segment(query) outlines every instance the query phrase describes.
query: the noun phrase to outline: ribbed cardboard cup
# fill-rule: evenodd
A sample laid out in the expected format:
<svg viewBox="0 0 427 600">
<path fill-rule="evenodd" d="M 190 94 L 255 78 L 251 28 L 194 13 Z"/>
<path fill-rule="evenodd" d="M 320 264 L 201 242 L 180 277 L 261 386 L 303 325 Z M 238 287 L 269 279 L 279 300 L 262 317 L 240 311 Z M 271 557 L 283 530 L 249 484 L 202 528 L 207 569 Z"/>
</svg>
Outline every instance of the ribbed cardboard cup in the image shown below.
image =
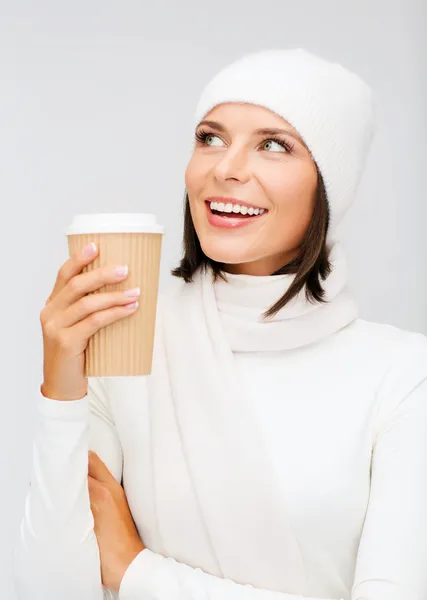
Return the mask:
<svg viewBox="0 0 427 600">
<path fill-rule="evenodd" d="M 100 213 L 76 215 L 66 232 L 70 256 L 81 252 L 86 243 L 95 242 L 98 247 L 98 257 L 81 272 L 89 272 L 100 267 L 122 265 L 129 265 L 129 276 L 117 284 L 106 285 L 91 293 L 95 294 L 137 287 L 142 288 L 137 311 L 128 316 L 102 328 L 90 338 L 85 354 L 85 375 L 98 377 L 147 375 L 151 374 L 159 281 L 162 237 L 164 232 L 163 227 L 158 224 L 154 215 L 141 213 Z"/>
</svg>

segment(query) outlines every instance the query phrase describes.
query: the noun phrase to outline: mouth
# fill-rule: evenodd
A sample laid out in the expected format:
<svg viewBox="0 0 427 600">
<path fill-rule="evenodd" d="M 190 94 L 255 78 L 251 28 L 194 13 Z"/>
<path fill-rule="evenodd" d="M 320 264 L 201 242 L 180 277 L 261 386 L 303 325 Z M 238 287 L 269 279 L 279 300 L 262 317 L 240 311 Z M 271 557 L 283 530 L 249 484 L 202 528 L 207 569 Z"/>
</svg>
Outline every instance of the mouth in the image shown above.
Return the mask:
<svg viewBox="0 0 427 600">
<path fill-rule="evenodd" d="M 210 205 L 210 201 L 205 201 L 208 220 L 211 225 L 215 227 L 233 229 L 248 225 L 263 218 L 269 213 L 265 208 L 262 214 L 255 215 L 236 213 L 232 212 L 228 213 L 211 209 Z"/>
</svg>

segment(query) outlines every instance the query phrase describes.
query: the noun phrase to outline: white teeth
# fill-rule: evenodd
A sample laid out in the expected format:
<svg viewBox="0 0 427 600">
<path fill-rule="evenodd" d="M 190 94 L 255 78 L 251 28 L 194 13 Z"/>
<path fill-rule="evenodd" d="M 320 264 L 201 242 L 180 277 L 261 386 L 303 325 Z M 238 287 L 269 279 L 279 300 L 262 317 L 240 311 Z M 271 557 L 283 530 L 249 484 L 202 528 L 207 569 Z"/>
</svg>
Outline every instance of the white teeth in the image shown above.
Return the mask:
<svg viewBox="0 0 427 600">
<path fill-rule="evenodd" d="M 237 204 L 234 205 L 230 203 L 225 204 L 221 202 L 211 202 L 210 205 L 211 210 L 213 210 L 228 213 L 232 212 L 236 214 L 240 213 L 244 215 L 248 214 L 251 215 L 262 215 L 265 211 L 265 209 L 256 208 L 244 206 L 241 206 Z"/>
</svg>

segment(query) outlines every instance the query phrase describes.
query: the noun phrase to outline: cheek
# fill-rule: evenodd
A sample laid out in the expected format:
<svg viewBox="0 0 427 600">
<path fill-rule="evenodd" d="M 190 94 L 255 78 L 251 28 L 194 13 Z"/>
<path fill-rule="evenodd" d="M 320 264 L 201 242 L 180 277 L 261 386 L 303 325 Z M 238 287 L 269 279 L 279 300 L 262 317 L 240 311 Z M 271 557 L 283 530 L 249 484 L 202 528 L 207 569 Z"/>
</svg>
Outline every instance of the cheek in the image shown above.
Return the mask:
<svg viewBox="0 0 427 600">
<path fill-rule="evenodd" d="M 187 189 L 190 194 L 195 194 L 198 190 L 202 189 L 204 182 L 206 179 L 206 168 L 197 156 L 193 155 L 188 164 L 185 173 L 185 184 Z"/>
<path fill-rule="evenodd" d="M 278 216 L 310 217 L 313 209 L 313 203 L 317 182 L 317 174 L 307 167 L 299 169 L 294 166 L 292 168 L 282 171 L 269 179 L 268 185 L 269 195 L 271 201 Z"/>
</svg>

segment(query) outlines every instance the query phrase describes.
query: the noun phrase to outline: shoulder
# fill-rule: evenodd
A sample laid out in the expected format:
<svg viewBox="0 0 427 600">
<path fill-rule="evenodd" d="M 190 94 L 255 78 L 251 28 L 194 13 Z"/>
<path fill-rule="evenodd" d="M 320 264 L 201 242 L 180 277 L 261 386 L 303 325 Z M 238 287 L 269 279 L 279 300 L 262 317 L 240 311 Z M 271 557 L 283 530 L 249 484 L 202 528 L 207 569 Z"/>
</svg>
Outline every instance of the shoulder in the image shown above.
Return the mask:
<svg viewBox="0 0 427 600">
<path fill-rule="evenodd" d="M 196 286 L 196 282 L 199 281 L 200 273 L 193 274 L 193 280 L 191 283 L 187 283 L 181 278 L 170 275 L 167 279 L 163 288 L 158 294 L 157 309 L 157 315 L 165 310 L 175 313 L 177 309 L 177 303 L 187 303 L 190 296 L 193 303 L 198 294 L 194 295 L 194 290 Z"/>
<path fill-rule="evenodd" d="M 427 335 L 402 329 L 393 325 L 373 322 L 361 319 L 357 319 L 339 333 L 340 343 L 360 356 L 361 362 L 365 359 L 377 364 L 382 364 L 385 369 L 396 369 L 402 366 L 412 366 L 427 375 Z"/>
<path fill-rule="evenodd" d="M 157 302 L 157 317 L 159 317 L 163 312 L 168 305 L 172 305 L 174 298 L 181 288 L 184 282 L 179 281 L 168 281 L 168 284 L 166 288 L 158 293 Z"/>
<path fill-rule="evenodd" d="M 328 339 L 325 344 L 325 350 L 332 355 L 340 365 L 352 365 L 355 375 L 371 382 L 370 385 L 377 387 L 385 377 L 391 378 L 394 374 L 396 378 L 420 379 L 427 376 L 427 335 L 402 329 L 393 325 L 368 321 L 361 319 L 357 319 Z"/>
<path fill-rule="evenodd" d="M 167 300 L 173 298 L 176 294 L 183 293 L 183 291 L 191 286 L 185 282 L 182 278 L 170 275 L 167 279 L 163 287 L 163 290 L 158 292 L 158 301 L 159 305 L 163 305 Z"/>
<path fill-rule="evenodd" d="M 349 396 L 360 398 L 360 407 L 369 404 L 375 429 L 391 417 L 398 406 L 404 409 L 412 403 L 417 403 L 417 410 L 424 411 L 423 404 L 427 407 L 427 337 L 421 333 L 408 331 L 392 325 L 357 319 L 331 336 L 320 345 L 318 350 L 324 363 L 330 367 L 331 378 L 336 378 L 349 388 Z"/>
<path fill-rule="evenodd" d="M 402 345 L 427 347 L 427 337 L 423 334 L 406 330 L 390 324 L 374 322 L 358 318 L 353 322 L 351 335 L 355 336 L 359 339 L 374 344 L 374 346 L 379 348 L 384 347 L 388 347 L 397 348 Z"/>
<path fill-rule="evenodd" d="M 415 361 L 415 364 L 424 367 L 427 374 L 427 338 L 424 334 L 407 330 L 388 324 L 379 323 L 368 321 L 361 319 L 356 319 L 354 330 L 358 337 L 377 351 L 382 351 L 389 356 L 391 361 L 399 363 Z"/>
<path fill-rule="evenodd" d="M 415 410 L 423 419 L 427 414 L 427 336 L 420 333 L 408 331 L 391 325 L 371 322 L 358 319 L 354 324 L 355 335 L 366 345 L 366 352 L 372 362 L 376 363 L 375 356 L 381 363 L 383 368 L 378 382 L 377 393 L 377 419 L 379 424 L 386 422 L 401 411 Z"/>
</svg>

